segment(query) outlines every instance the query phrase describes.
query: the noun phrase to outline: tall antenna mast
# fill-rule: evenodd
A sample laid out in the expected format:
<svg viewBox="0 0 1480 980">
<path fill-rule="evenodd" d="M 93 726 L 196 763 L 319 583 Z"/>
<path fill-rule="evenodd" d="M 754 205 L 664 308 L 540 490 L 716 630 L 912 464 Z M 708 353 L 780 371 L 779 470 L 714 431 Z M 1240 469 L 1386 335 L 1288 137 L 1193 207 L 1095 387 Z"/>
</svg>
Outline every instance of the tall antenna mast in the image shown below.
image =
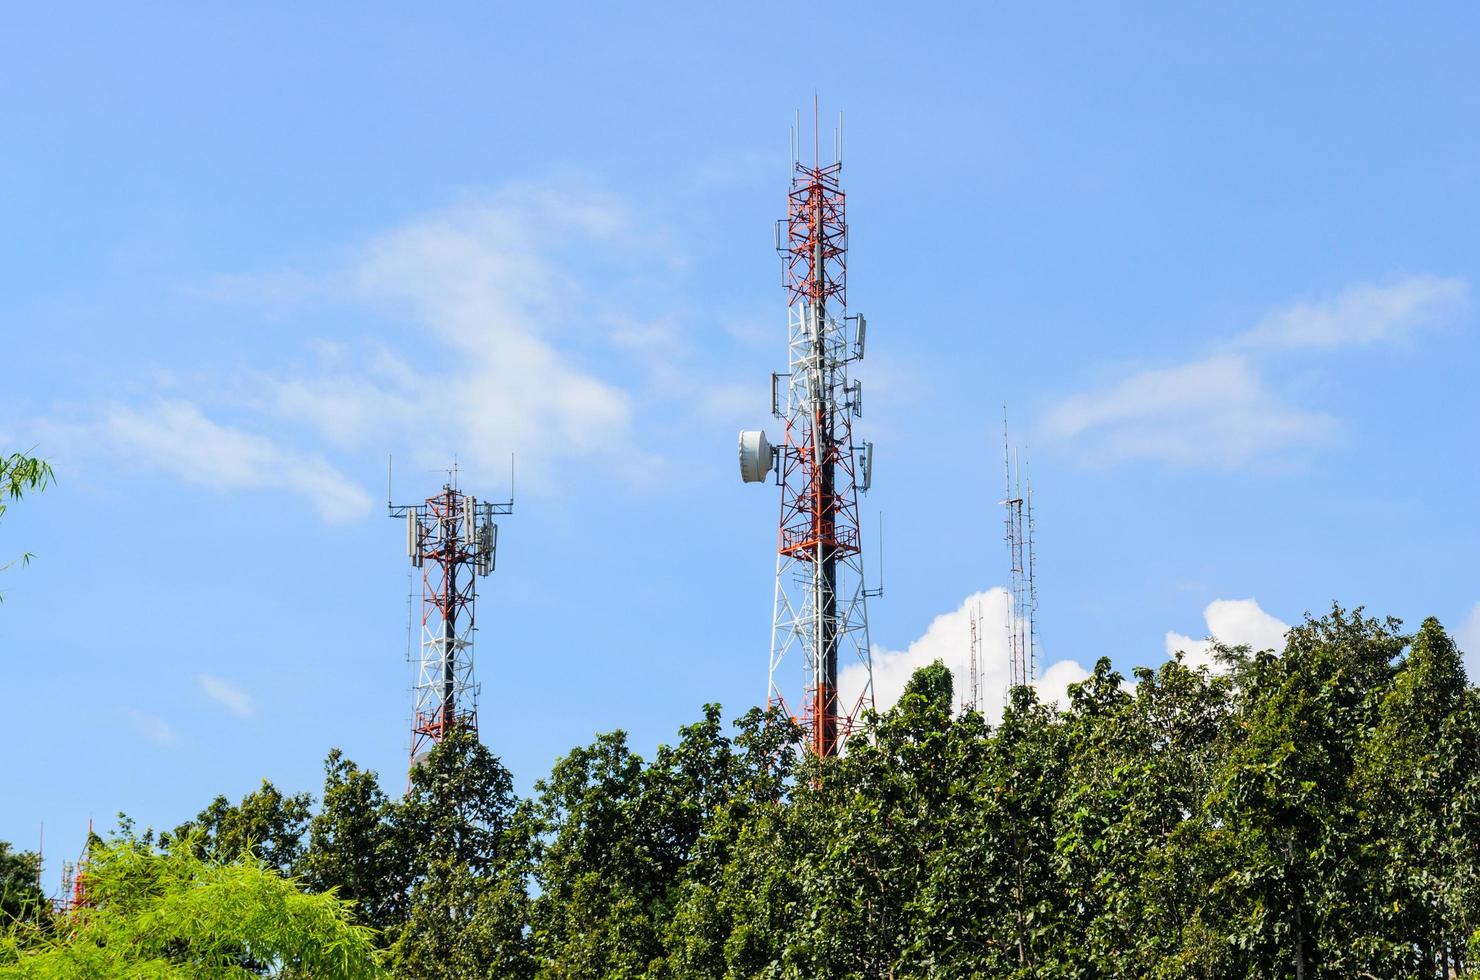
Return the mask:
<svg viewBox="0 0 1480 980">
<path fill-rule="evenodd" d="M 418 764 L 434 746 L 455 731 L 477 732 L 477 685 L 473 676 L 476 580 L 494 571 L 498 528 L 493 516 L 512 514 L 513 498 L 503 503 L 482 502 L 458 489 L 458 468 L 455 462 L 441 491 L 420 504 L 389 505 L 389 516 L 405 520 L 407 552 L 413 567 L 422 569 L 422 638 L 415 684 L 410 749 L 411 766 Z"/>
<path fill-rule="evenodd" d="M 1007 544 L 1009 564 L 1008 610 L 1007 623 L 1009 663 L 1009 684 L 1014 687 L 1031 684 L 1036 676 L 1033 623 L 1036 607 L 1036 588 L 1033 581 L 1033 557 L 1031 511 L 1031 483 L 1025 494 L 1019 459 L 1009 440 L 1006 410 L 1004 406 L 1004 466 L 1006 493 L 1003 503 L 1005 510 L 1005 539 Z"/>
<path fill-rule="evenodd" d="M 1031 477 L 1025 478 L 1025 491 L 1024 500 L 1027 541 L 1026 574 L 1026 642 L 1028 673 L 1030 679 L 1037 679 L 1037 658 L 1038 641 L 1036 627 L 1038 604 L 1038 594 L 1035 575 L 1036 563 L 1036 549 L 1035 545 L 1036 527 L 1033 511 L 1033 493 Z"/>
<path fill-rule="evenodd" d="M 967 710 L 974 711 L 980 710 L 980 645 L 982 638 L 980 633 L 981 619 L 980 607 L 978 603 L 969 613 L 969 651 L 968 684 L 969 695 L 966 705 Z"/>
<path fill-rule="evenodd" d="M 776 247 L 782 258 L 789 309 L 789 372 L 772 376 L 772 412 L 786 426 L 782 445 L 772 447 L 761 430 L 740 433 L 741 479 L 760 483 L 774 466 L 781 495 L 768 702 L 802 724 L 810 751 L 821 758 L 836 755 L 874 699 L 866 601 L 860 530 L 858 495 L 871 487 L 873 444 L 853 442 L 852 422 L 862 414 L 861 383 L 849 380 L 849 366 L 863 358 L 867 325 L 863 316 L 847 314 L 846 283 L 847 228 L 839 159 L 825 165 L 815 156 L 811 166 L 794 159 L 787 217 L 777 224 Z M 860 689 L 845 700 L 839 690 L 840 659 L 862 666 Z M 800 704 L 791 674 L 799 665 L 804 671 Z"/>
</svg>

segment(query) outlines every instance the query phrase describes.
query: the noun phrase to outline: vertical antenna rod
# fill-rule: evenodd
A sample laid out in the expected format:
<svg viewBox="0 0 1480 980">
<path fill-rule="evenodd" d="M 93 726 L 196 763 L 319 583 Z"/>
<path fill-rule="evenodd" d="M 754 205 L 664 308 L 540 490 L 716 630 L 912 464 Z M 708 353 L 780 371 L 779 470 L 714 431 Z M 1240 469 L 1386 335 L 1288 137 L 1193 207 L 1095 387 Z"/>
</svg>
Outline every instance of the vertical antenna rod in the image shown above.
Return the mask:
<svg viewBox="0 0 1480 980">
<path fill-rule="evenodd" d="M 1029 679 L 1036 679 L 1037 661 L 1037 641 L 1036 626 L 1038 603 L 1038 596 L 1035 573 L 1036 565 L 1036 549 L 1035 544 L 1036 526 L 1033 513 L 1033 493 L 1031 477 L 1025 478 L 1026 564 L 1026 626 L 1027 666 Z"/>
<path fill-rule="evenodd" d="M 979 698 L 980 674 L 979 662 L 981 637 L 979 631 L 981 618 L 979 605 L 972 608 L 969 613 L 969 633 L 968 698 L 966 704 L 967 710 L 974 711 L 980 710 Z"/>
</svg>

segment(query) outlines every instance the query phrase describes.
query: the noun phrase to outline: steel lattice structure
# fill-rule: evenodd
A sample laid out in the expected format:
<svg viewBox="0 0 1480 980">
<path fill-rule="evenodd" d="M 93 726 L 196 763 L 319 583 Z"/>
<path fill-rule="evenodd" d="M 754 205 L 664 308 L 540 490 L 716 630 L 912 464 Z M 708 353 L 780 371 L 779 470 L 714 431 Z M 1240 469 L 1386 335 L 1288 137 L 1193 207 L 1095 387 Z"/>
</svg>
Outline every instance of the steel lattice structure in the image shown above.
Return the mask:
<svg viewBox="0 0 1480 980">
<path fill-rule="evenodd" d="M 1031 481 L 1024 483 L 1016 456 L 1009 444 L 1004 419 L 1004 467 L 1006 479 L 1005 514 L 1005 536 L 1009 559 L 1009 586 L 1007 623 L 1009 658 L 1009 683 L 1012 687 L 1029 685 L 1036 679 L 1037 657 L 1036 617 L 1038 600 L 1035 578 L 1034 534 Z"/>
<path fill-rule="evenodd" d="M 503 503 L 480 502 L 448 482 L 439 493 L 416 505 L 389 505 L 390 516 L 406 520 L 407 551 L 413 565 L 423 570 L 420 656 L 415 680 L 410 752 L 413 766 L 437 743 L 455 730 L 476 732 L 479 687 L 474 677 L 474 657 L 476 578 L 490 574 L 494 570 L 498 528 L 492 517 L 512 513 L 513 500 Z"/>
<path fill-rule="evenodd" d="M 774 459 L 781 494 L 768 701 L 803 725 L 809 750 L 822 758 L 837 754 L 874 698 L 867 611 L 859 516 L 858 493 L 869 488 L 872 445 L 853 443 L 853 420 L 862 414 L 861 384 L 849 380 L 849 365 L 863 358 L 865 319 L 847 314 L 846 263 L 848 240 L 844 195 L 839 182 L 841 163 L 809 166 L 796 162 L 783 229 L 777 231 L 789 308 L 789 372 L 773 376 L 773 414 L 785 423 L 783 443 L 771 450 L 762 433 L 742 433 L 742 478 L 760 481 Z M 845 695 L 839 690 L 840 661 L 861 667 L 859 688 Z M 796 700 L 795 681 L 802 680 L 801 705 Z"/>
<path fill-rule="evenodd" d="M 979 605 L 971 610 L 969 615 L 968 684 L 968 693 L 964 703 L 964 709 L 972 711 L 981 711 L 980 696 L 981 677 L 980 664 L 980 647 L 983 638 L 980 634 L 981 614 Z"/>
</svg>

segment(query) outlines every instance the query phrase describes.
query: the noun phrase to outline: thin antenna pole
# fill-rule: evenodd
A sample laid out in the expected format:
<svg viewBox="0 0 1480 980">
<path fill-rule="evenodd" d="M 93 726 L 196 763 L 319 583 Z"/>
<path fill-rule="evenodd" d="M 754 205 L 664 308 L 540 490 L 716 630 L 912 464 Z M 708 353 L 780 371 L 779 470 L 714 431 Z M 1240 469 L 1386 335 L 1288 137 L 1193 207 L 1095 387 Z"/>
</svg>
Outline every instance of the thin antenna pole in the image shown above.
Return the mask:
<svg viewBox="0 0 1480 980">
<path fill-rule="evenodd" d="M 866 587 L 862 588 L 861 594 L 865 599 L 882 597 L 884 593 L 884 570 L 883 547 L 883 514 L 881 510 L 878 515 L 878 539 L 879 563 L 878 584 L 873 588 Z"/>
<path fill-rule="evenodd" d="M 968 671 L 968 684 L 969 698 L 966 702 L 966 706 L 973 711 L 978 710 L 979 686 L 979 645 L 980 641 L 979 628 L 979 606 L 973 606 L 969 611 L 969 633 L 970 637 Z"/>
<path fill-rule="evenodd" d="M 1032 652 L 1027 622 L 1030 587 L 1026 579 L 1024 503 L 1020 460 L 1010 441 L 1006 409 L 1004 405 L 1004 466 L 1006 493 L 1003 503 L 1005 508 L 1006 538 L 1009 555 L 1008 618 L 1010 686 L 1023 686 L 1032 682 Z"/>
<path fill-rule="evenodd" d="M 1008 633 L 1009 687 L 1017 685 L 1017 664 L 1018 660 L 1017 633 L 1015 628 L 1017 567 L 1015 559 L 1015 536 L 1013 506 L 1011 454 L 1008 427 L 1007 406 L 1003 406 L 1003 444 L 1004 474 L 1005 540 L 1008 546 L 1009 574 L 1006 627 Z"/>
<path fill-rule="evenodd" d="M 1015 524 L 1015 546 L 1017 550 L 1015 569 L 1017 573 L 1014 622 L 1018 637 L 1019 675 L 1019 684 L 1027 684 L 1029 680 L 1028 664 L 1030 656 L 1025 628 L 1026 602 L 1026 564 L 1021 464 L 1018 449 L 1014 447 L 1013 452 Z"/>
<path fill-rule="evenodd" d="M 1027 540 L 1027 648 L 1028 652 L 1027 663 L 1029 681 L 1036 679 L 1036 655 L 1037 651 L 1036 618 L 1038 599 L 1035 574 L 1036 563 L 1035 530 L 1032 502 L 1033 493 L 1030 475 L 1026 480 L 1025 506 L 1026 510 Z"/>
</svg>

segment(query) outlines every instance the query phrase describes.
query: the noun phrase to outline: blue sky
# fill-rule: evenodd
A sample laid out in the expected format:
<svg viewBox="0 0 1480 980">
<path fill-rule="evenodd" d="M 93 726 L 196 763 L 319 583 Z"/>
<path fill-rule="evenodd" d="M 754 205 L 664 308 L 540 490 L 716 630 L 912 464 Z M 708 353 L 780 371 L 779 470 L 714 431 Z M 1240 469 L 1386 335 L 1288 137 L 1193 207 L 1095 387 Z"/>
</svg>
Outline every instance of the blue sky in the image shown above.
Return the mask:
<svg viewBox="0 0 1480 980">
<path fill-rule="evenodd" d="M 0 521 L 0 554 L 39 557 L 0 576 L 0 658 L 12 707 L 0 722 L 9 752 L 0 837 L 32 847 L 44 819 L 51 856 L 75 852 L 89 816 L 171 826 L 222 792 L 238 797 L 266 776 L 285 789 L 318 789 L 322 756 L 336 745 L 398 786 L 407 742 L 406 569 L 400 527 L 384 517 L 386 455 L 395 454 L 398 502 L 430 494 L 455 453 L 467 488 L 491 499 L 507 492 L 507 457 L 519 456 L 516 513 L 502 523 L 500 566 L 479 603 L 483 736 L 527 788 L 565 750 L 619 725 L 646 751 L 716 699 L 734 714 L 765 695 L 776 491 L 738 483 L 735 430 L 767 423 L 769 372 L 784 367 L 785 307 L 770 225 L 784 210 L 789 120 L 819 92 L 825 115 L 846 110 L 852 306 L 870 318 L 865 435 L 879 452 L 865 518 L 886 514 L 887 594 L 870 609 L 881 674 L 965 649 L 963 606 L 1002 585 L 1000 415 L 1007 403 L 1037 486 L 1041 645 L 1059 683 L 1104 654 L 1125 670 L 1208 635 L 1259 641 L 1335 600 L 1408 620 L 1435 614 L 1478 649 L 1475 298 L 1480 268 L 1480 66 L 1469 8 L 1360 5 L 824 6 L 822 41 L 803 40 L 812 20 L 783 5 L 522 6 L 259 5 L 12 8 L 1 32 L 0 331 L 7 357 L 0 448 L 36 449 L 56 462 L 60 482 Z"/>
</svg>

